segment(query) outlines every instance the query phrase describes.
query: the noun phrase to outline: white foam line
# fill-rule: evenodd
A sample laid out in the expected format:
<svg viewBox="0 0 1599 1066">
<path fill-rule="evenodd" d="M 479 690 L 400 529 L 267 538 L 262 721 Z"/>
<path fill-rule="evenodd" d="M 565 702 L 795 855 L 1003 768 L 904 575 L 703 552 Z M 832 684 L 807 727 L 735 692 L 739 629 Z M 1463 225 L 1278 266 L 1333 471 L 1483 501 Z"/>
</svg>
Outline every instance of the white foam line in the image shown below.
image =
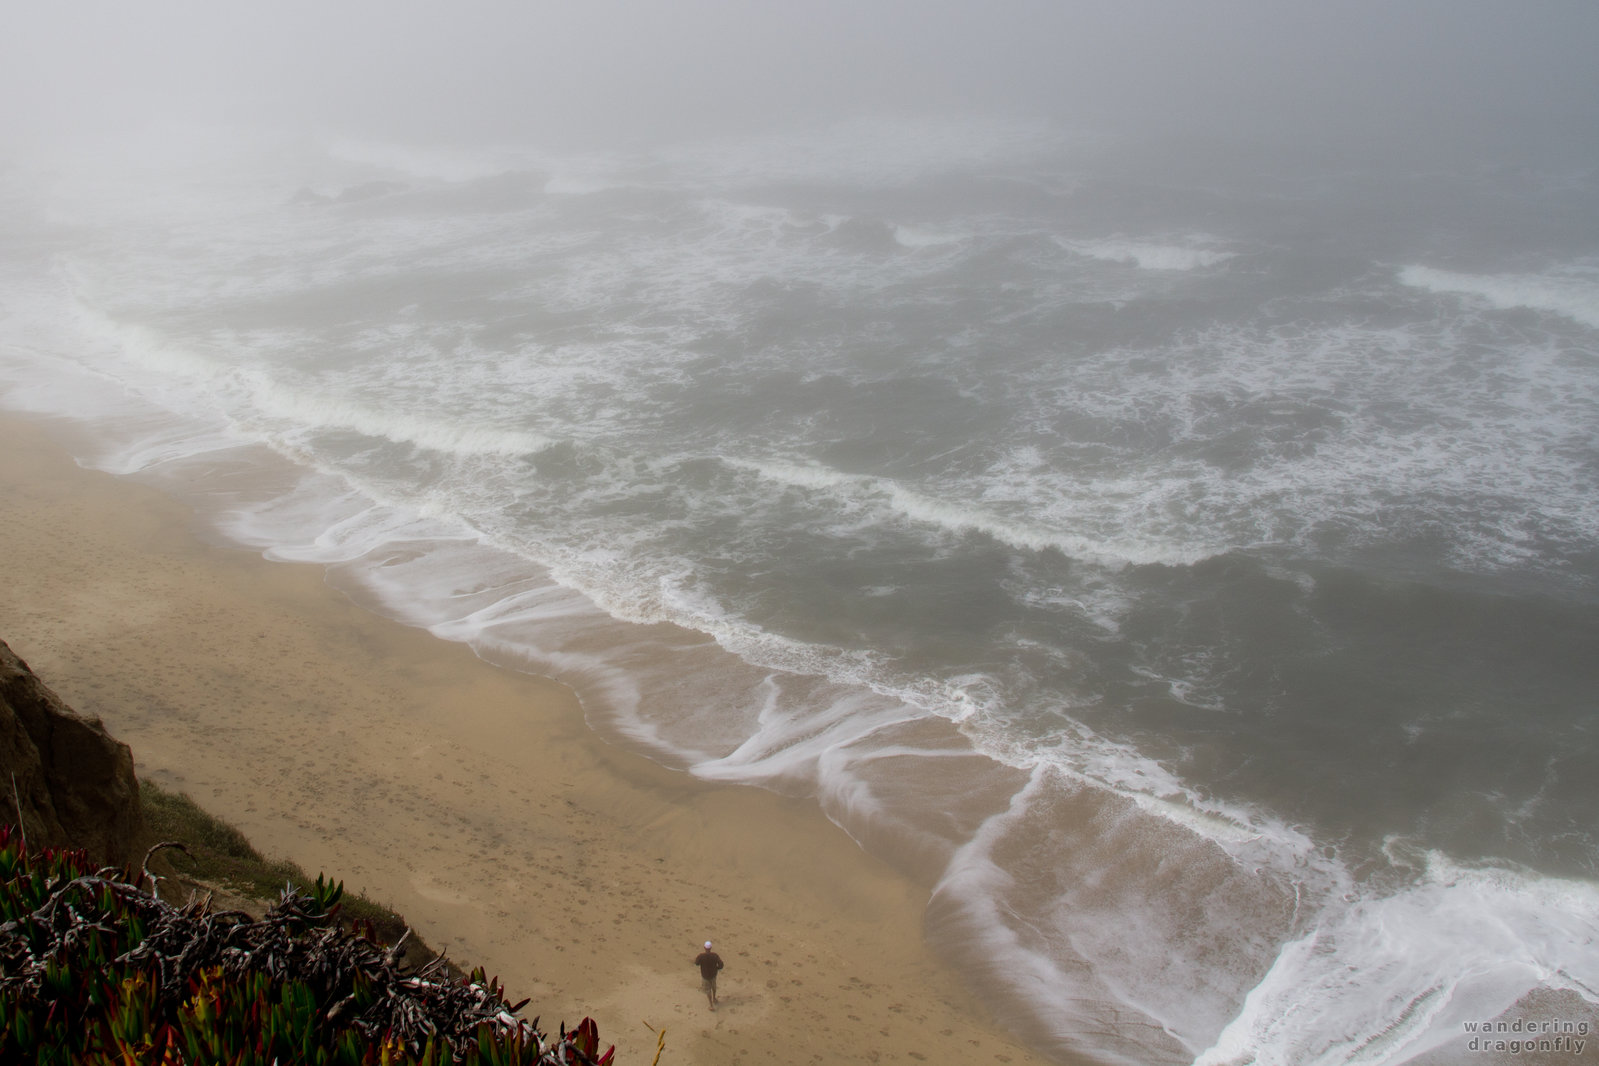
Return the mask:
<svg viewBox="0 0 1599 1066">
<path fill-rule="evenodd" d="M 1056 243 L 1068 251 L 1102 261 L 1133 264 L 1144 270 L 1173 271 L 1190 271 L 1220 264 L 1235 257 L 1235 253 L 1215 250 L 1210 248 L 1113 238 L 1100 240 L 1069 240 L 1056 238 Z"/>
<path fill-rule="evenodd" d="M 1030 551 L 1058 550 L 1069 557 L 1115 569 L 1145 564 L 1191 565 L 1209 556 L 1206 552 L 1164 552 L 1113 547 L 1035 524 L 1010 520 L 969 504 L 951 504 L 906 487 L 890 478 L 850 474 L 820 466 L 754 461 L 723 457 L 722 462 L 778 483 L 812 491 L 841 490 L 878 500 L 905 518 L 956 533 L 977 531 L 1012 547 Z"/>
<path fill-rule="evenodd" d="M 290 421 L 312 430 L 341 429 L 452 454 L 520 456 L 547 449 L 554 441 L 534 432 L 498 428 L 477 424 L 462 425 L 440 422 L 418 414 L 383 411 L 344 399 L 288 388 L 254 373 L 246 376 L 256 405 L 265 415 Z"/>
<path fill-rule="evenodd" d="M 956 849 L 930 897 L 929 908 L 943 907 L 958 915 L 961 929 L 978 944 L 975 958 L 988 961 L 986 976 L 1001 982 L 1055 1038 L 1065 1041 L 1076 1056 L 1089 1055 L 1094 1062 L 1134 1064 L 1148 1061 L 1129 1055 L 1125 1036 L 1139 1027 L 1126 1025 L 1128 1009 L 1157 1025 L 1157 1015 L 1118 995 L 1092 971 L 1080 966 L 1062 967 L 1021 939 L 1013 924 L 1028 921 L 1003 905 L 1016 879 L 990 857 L 1002 837 L 1042 795 L 1048 786 L 1049 767 L 1036 765 L 1026 784 L 1012 795 L 1006 810 L 987 819 L 971 839 Z M 1177 1045 L 1194 1050 L 1176 1034 L 1161 1028 Z"/>
<path fill-rule="evenodd" d="M 1441 270 L 1419 265 L 1409 265 L 1400 270 L 1398 278 L 1404 284 L 1439 294 L 1473 296 L 1500 310 L 1522 308 L 1556 313 L 1590 328 L 1599 329 L 1599 273 L 1585 272 L 1584 277 L 1565 274 L 1465 274 Z"/>
<path fill-rule="evenodd" d="M 693 766 L 694 775 L 711 780 L 744 780 L 798 776 L 818 781 L 829 776 L 818 768 L 825 758 L 877 732 L 903 722 L 912 716 L 904 705 L 876 698 L 868 692 L 836 701 L 823 712 L 796 721 L 771 713 L 776 702 L 765 704 L 756 730 L 729 755 Z"/>
<path fill-rule="evenodd" d="M 1332 1066 L 1397 1064 L 1445 1046 L 1465 1047 L 1472 1027 L 1497 1019 L 1537 987 L 1573 992 L 1599 1007 L 1599 890 L 1592 884 L 1493 869 L 1469 869 L 1429 851 L 1424 874 L 1415 884 L 1390 895 L 1360 900 L 1327 916 L 1308 934 L 1284 945 L 1268 974 L 1250 992 L 1239 1014 L 1195 1061 L 1197 1066 Z"/>
</svg>

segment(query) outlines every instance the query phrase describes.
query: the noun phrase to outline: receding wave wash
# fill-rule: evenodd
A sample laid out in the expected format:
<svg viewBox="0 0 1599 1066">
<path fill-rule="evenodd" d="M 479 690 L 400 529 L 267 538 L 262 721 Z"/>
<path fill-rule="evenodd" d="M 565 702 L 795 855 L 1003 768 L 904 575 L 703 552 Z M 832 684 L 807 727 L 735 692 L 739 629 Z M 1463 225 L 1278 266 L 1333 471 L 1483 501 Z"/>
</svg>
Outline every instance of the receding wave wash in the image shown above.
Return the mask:
<svg viewBox="0 0 1599 1066">
<path fill-rule="evenodd" d="M 605 737 L 708 780 L 747 782 L 809 797 L 858 842 L 928 887 L 927 935 L 1006 1023 L 1047 1054 L 1101 1063 L 1393 1063 L 1454 1053 L 1526 1015 L 1579 1026 L 1515 1039 L 1584 1038 L 1599 984 L 1594 701 L 1599 663 L 1599 171 L 1593 159 L 1595 6 L 1546 4 L 1534 15 L 1477 4 L 1138 5 L 1143 15 L 926 4 L 912 29 L 891 5 L 823 3 L 767 15 L 677 4 L 670 20 L 625 4 L 470 5 L 471 19 L 344 4 L 335 12 L 120 14 L 72 28 L 33 12 L 0 47 L 0 86 L 39 105 L 0 117 L 0 406 L 81 420 L 87 464 L 166 485 L 239 545 L 331 568 L 368 603 L 504 664 L 564 679 Z M 126 67 L 116 94 L 88 91 Z"/>
</svg>

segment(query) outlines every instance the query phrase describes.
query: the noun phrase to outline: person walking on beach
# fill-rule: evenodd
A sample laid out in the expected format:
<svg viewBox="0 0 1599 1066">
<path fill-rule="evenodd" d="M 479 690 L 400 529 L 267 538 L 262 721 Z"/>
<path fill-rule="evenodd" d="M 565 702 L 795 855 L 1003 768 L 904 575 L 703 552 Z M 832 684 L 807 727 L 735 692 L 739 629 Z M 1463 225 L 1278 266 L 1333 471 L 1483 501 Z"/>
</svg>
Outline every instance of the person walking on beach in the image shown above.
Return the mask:
<svg viewBox="0 0 1599 1066">
<path fill-rule="evenodd" d="M 715 1011 L 717 1004 L 717 990 L 716 986 L 718 973 L 724 966 L 723 960 L 712 949 L 712 941 L 706 941 L 703 946 L 704 950 L 694 960 L 701 973 L 703 990 L 706 992 L 711 1009 Z"/>
</svg>

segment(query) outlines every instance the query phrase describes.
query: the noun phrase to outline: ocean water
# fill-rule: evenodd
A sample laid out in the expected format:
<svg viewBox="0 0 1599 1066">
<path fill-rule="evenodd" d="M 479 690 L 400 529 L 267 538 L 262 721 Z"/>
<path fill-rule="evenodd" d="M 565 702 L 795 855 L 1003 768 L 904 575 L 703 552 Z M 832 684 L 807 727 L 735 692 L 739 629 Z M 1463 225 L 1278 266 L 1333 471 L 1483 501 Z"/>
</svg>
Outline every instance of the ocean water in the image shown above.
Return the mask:
<svg viewBox="0 0 1599 1066">
<path fill-rule="evenodd" d="M 1102 1063 L 1396 1063 L 1462 1046 L 1464 1025 L 1501 1016 L 1538 988 L 1599 1005 L 1599 716 L 1599 176 L 1522 167 L 1429 172 L 1350 168 L 1237 146 L 1139 146 L 1026 123 L 973 119 L 858 122 L 787 135 L 585 155 L 336 141 L 152 144 L 0 169 L 0 407 L 81 418 L 100 441 L 82 461 L 189 493 L 225 536 L 281 559 L 317 562 L 370 604 L 504 663 L 569 681 L 602 735 L 695 775 L 810 795 L 845 832 L 930 885 L 927 934 L 1006 1021 L 1047 1053 Z"/>
</svg>

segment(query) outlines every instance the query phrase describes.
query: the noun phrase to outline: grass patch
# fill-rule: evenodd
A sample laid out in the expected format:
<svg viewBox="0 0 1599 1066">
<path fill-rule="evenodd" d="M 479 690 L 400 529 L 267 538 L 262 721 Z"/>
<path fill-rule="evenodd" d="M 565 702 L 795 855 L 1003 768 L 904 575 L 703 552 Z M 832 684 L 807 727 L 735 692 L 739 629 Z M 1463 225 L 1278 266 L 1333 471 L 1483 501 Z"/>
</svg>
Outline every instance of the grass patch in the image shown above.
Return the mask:
<svg viewBox="0 0 1599 1066">
<path fill-rule="evenodd" d="M 180 841 L 188 850 L 188 855 L 169 850 L 158 854 L 178 877 L 224 885 L 249 899 L 275 901 L 286 880 L 302 886 L 312 882 L 298 865 L 288 861 L 269 861 L 257 851 L 237 829 L 204 811 L 188 795 L 169 792 L 148 781 L 141 781 L 140 790 L 144 821 L 151 841 Z"/>
<path fill-rule="evenodd" d="M 190 890 L 219 886 L 257 904 L 261 910 L 278 900 L 286 881 L 303 888 L 316 882 L 297 863 L 263 857 L 239 830 L 205 811 L 186 794 L 170 792 L 147 780 L 139 782 L 146 837 L 139 852 L 159 841 L 178 841 L 188 849 L 188 856 L 173 849 L 164 849 L 151 859 L 151 873 L 170 880 L 161 894 L 180 903 Z M 397 942 L 408 928 L 403 918 L 393 910 L 356 892 L 345 892 L 338 911 L 345 924 L 368 924 L 376 937 L 389 945 Z M 406 941 L 405 960 L 418 968 L 438 955 L 414 934 Z"/>
</svg>

